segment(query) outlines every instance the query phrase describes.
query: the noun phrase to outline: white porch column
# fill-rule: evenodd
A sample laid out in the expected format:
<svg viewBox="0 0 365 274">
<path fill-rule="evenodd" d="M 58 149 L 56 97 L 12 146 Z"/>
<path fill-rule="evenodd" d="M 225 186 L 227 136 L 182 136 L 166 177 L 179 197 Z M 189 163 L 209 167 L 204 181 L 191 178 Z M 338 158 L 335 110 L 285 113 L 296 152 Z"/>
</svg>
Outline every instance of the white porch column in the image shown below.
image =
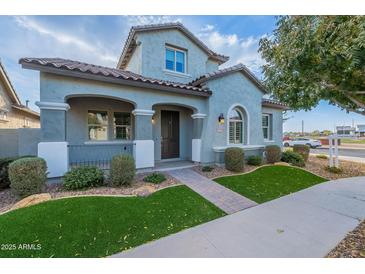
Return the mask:
<svg viewBox="0 0 365 274">
<path fill-rule="evenodd" d="M 192 149 L 192 161 L 195 162 L 201 162 L 201 152 L 202 142 L 201 138 L 203 127 L 204 117 L 205 119 L 206 115 L 207 114 L 198 113 L 191 115 L 191 116 L 193 120 L 193 130 Z"/>
<path fill-rule="evenodd" d="M 131 112 L 135 117 L 135 136 L 133 144 L 134 144 L 133 149 L 133 154 L 136 164 L 136 168 L 149 168 L 154 167 L 154 144 L 152 132 L 152 115 L 154 114 L 154 110 L 136 109 Z"/>
<path fill-rule="evenodd" d="M 42 158 L 46 161 L 48 170 L 48 177 L 59 177 L 64 175 L 64 173 L 68 171 L 69 164 L 68 147 L 68 143 L 66 140 L 66 111 L 70 108 L 68 104 L 55 102 L 42 102 L 36 102 L 36 104 L 40 109 L 41 113 L 41 141 L 38 145 L 38 157 Z"/>
</svg>

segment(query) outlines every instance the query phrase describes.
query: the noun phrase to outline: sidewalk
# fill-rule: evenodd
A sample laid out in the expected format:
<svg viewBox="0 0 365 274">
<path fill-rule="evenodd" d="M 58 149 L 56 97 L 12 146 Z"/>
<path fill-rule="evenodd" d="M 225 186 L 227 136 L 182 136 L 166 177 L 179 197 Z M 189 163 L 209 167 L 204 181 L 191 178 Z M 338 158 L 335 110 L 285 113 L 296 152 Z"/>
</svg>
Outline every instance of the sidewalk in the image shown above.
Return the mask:
<svg viewBox="0 0 365 274">
<path fill-rule="evenodd" d="M 298 192 L 209 222 L 143 245 L 125 252 L 113 255 L 112 257 L 323 257 L 343 239 L 347 233 L 354 229 L 365 216 L 365 177 L 355 177 L 327 182 Z"/>
<path fill-rule="evenodd" d="M 227 188 L 199 174 L 191 169 L 180 169 L 178 170 L 174 170 L 167 172 L 172 176 L 196 192 L 228 214 L 231 214 L 253 206 L 257 205 L 257 203 Z"/>
</svg>

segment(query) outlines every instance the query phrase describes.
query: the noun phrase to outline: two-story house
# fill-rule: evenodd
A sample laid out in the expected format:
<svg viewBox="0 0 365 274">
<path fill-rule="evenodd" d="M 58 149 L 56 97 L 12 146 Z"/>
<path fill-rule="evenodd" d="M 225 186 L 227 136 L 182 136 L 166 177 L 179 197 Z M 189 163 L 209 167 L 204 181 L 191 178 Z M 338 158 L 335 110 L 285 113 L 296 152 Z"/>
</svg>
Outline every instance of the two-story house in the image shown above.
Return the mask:
<svg viewBox="0 0 365 274">
<path fill-rule="evenodd" d="M 20 62 L 24 68 L 40 71 L 40 101 L 37 103 L 41 111 L 41 125 L 42 139 L 38 147 L 38 154 L 47 160 L 50 176 L 62 176 L 71 163 L 109 161 L 112 156 L 119 153 L 129 153 L 134 156 L 137 168 L 150 168 L 160 161 L 188 160 L 205 164 L 212 163 L 223 163 L 224 150 L 231 146 L 239 146 L 245 150 L 245 155 L 262 154 L 266 144 L 282 145 L 282 112 L 286 107 L 278 102 L 262 98 L 267 92 L 258 79 L 242 64 L 222 69 L 218 68 L 230 58 L 214 52 L 180 23 L 163 24 L 132 27 L 116 68 L 105 67 L 57 58 L 22 58 Z"/>
<path fill-rule="evenodd" d="M 0 129 L 6 129 L 29 128 L 40 128 L 40 118 L 39 113 L 31 110 L 27 105 L 23 105 L 20 100 L 10 80 L 2 63 L 0 61 Z"/>
</svg>

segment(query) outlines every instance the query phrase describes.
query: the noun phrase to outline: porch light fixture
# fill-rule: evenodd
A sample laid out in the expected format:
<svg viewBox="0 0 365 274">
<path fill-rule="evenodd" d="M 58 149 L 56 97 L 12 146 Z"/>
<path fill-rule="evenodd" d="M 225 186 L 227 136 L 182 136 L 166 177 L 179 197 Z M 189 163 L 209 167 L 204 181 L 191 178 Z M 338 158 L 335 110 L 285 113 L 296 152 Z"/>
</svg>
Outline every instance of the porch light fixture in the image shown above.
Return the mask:
<svg viewBox="0 0 365 274">
<path fill-rule="evenodd" d="M 155 120 L 153 115 L 151 119 L 152 124 L 155 124 Z"/>
<path fill-rule="evenodd" d="M 218 118 L 218 123 L 220 124 L 224 124 L 224 117 L 223 113 L 221 113 Z"/>
</svg>

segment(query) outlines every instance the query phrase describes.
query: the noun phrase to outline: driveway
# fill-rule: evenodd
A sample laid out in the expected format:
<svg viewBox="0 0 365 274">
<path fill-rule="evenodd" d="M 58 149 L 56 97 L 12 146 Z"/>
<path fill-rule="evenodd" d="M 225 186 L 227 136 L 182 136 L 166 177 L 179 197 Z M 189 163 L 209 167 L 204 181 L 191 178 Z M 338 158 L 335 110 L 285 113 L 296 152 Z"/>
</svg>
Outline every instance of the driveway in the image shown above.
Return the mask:
<svg viewBox="0 0 365 274">
<path fill-rule="evenodd" d="M 161 239 L 115 255 L 112 257 L 323 257 L 344 238 L 347 233 L 355 228 L 365 217 L 365 177 L 357 177 L 323 183 L 287 196 L 226 216 Z"/>
</svg>

